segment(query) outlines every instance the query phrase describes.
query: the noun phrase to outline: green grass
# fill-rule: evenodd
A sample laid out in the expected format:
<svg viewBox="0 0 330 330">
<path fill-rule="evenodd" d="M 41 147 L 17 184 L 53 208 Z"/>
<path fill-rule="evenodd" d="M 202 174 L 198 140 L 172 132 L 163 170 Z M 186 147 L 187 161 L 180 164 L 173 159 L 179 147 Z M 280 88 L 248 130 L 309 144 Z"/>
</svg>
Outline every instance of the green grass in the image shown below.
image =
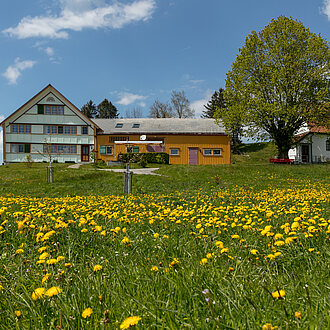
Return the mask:
<svg viewBox="0 0 330 330">
<path fill-rule="evenodd" d="M 330 323 L 329 307 L 329 198 L 330 194 L 329 165 L 297 166 L 271 164 L 259 162 L 260 153 L 271 152 L 270 144 L 248 147 L 249 158 L 243 162 L 224 166 L 187 166 L 161 165 L 158 173 L 163 176 L 134 175 L 133 196 L 123 196 L 123 174 L 99 171 L 89 165 L 70 170 L 67 165 L 55 164 L 55 183 L 46 183 L 46 164 L 35 164 L 30 168 L 23 164 L 13 164 L 0 168 L 0 329 L 60 329 L 118 329 L 125 318 L 135 315 L 141 318 L 136 328 L 187 329 L 260 329 L 264 324 L 269 323 L 282 329 L 327 329 Z M 56 296 L 33 300 L 31 295 L 36 288 L 47 288 L 58 287 L 63 291 Z M 42 252 L 37 251 L 44 246 L 49 254 L 45 260 L 65 257 L 53 265 L 37 262 Z M 286 290 L 284 299 L 273 298 L 271 294 L 277 290 Z M 92 308 L 91 317 L 83 318 L 81 313 L 87 308 Z M 103 268 L 95 273 L 93 267 L 98 264 Z M 49 279 L 42 284 L 44 274 L 50 274 Z M 270 256 L 276 252 L 282 253 L 273 260 Z M 219 240 L 229 251 L 222 251 Z M 14 314 L 18 310 L 23 314 L 19 318 Z M 295 312 L 301 312 L 301 319 L 295 317 Z M 176 257 L 180 262 L 173 264 Z M 283 240 L 283 245 L 275 243 Z"/>
</svg>

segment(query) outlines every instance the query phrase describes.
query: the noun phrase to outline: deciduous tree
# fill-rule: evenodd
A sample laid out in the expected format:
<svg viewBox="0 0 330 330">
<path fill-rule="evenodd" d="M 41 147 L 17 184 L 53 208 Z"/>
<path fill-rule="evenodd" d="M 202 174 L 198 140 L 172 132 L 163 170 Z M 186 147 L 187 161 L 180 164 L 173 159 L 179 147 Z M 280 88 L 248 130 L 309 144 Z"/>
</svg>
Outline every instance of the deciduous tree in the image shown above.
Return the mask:
<svg viewBox="0 0 330 330">
<path fill-rule="evenodd" d="M 171 103 L 174 114 L 175 117 L 182 118 L 191 118 L 195 116 L 195 112 L 190 107 L 190 103 L 186 96 L 184 91 L 177 91 L 173 90 L 172 92 L 171 99 Z"/>
<path fill-rule="evenodd" d="M 173 117 L 173 111 L 171 107 L 168 103 L 163 103 L 158 100 L 154 100 L 156 101 L 151 105 L 149 112 L 149 117 L 152 118 L 169 118 Z"/>
<path fill-rule="evenodd" d="M 245 44 L 241 49 L 227 76 L 224 95 L 225 102 L 230 106 L 230 112 L 222 108 L 216 112 L 228 129 L 237 122 L 248 126 L 247 135 L 256 137 L 267 137 L 272 139 L 277 146 L 279 158 L 287 158 L 293 137 L 300 127 L 306 122 L 329 123 L 329 107 L 325 106 L 329 103 L 330 94 L 329 89 L 330 55 L 329 43 L 322 37 L 313 33 L 304 27 L 302 23 L 291 18 L 281 16 L 271 21 L 260 33 L 253 31 L 246 39 Z"/>
</svg>

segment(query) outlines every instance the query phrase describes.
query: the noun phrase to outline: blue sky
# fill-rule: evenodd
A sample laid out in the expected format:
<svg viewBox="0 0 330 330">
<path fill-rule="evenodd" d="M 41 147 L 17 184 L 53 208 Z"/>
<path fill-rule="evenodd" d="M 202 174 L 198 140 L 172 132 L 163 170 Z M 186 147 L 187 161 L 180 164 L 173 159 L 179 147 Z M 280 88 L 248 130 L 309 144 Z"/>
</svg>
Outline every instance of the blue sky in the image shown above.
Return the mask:
<svg viewBox="0 0 330 330">
<path fill-rule="evenodd" d="M 224 86 L 226 75 L 239 50 L 244 44 L 245 37 L 253 30 L 259 31 L 273 19 L 281 15 L 289 16 L 299 20 L 314 33 L 319 33 L 328 40 L 330 32 L 330 0 L 238 0 L 234 1 L 222 0 L 116 0 L 12 0 L 0 2 L 0 47 L 1 51 L 0 74 L 0 95 L 1 101 L 0 118 L 7 117 L 30 98 L 50 83 L 79 108 L 91 98 L 97 105 L 106 97 L 116 105 L 121 116 L 125 117 L 126 109 L 141 107 L 144 116 L 148 115 L 149 108 L 156 98 L 163 102 L 169 101 L 172 90 L 184 90 L 198 116 L 214 91 Z"/>
</svg>

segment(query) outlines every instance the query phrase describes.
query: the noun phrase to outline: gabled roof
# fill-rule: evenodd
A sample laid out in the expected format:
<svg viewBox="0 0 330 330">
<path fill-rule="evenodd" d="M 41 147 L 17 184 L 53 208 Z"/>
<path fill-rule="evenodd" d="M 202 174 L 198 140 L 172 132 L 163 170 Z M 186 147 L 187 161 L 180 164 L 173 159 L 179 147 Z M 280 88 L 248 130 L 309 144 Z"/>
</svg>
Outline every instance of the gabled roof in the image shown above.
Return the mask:
<svg viewBox="0 0 330 330">
<path fill-rule="evenodd" d="M 50 84 L 43 89 L 24 104 L 9 116 L 0 123 L 0 125 L 1 125 L 19 112 L 25 107 L 30 104 L 31 104 L 31 106 L 35 104 L 42 99 L 47 91 L 48 90 L 56 95 L 60 98 L 64 99 L 65 103 L 71 107 L 69 108 L 73 111 L 86 122 L 93 126 L 99 128 L 97 125 L 86 116 L 72 103 L 62 94 Z"/>
<path fill-rule="evenodd" d="M 133 118 L 125 119 L 91 119 L 104 131 L 100 134 L 175 134 L 214 135 L 226 135 L 224 127 L 217 125 L 214 119 L 194 119 L 164 118 Z"/>
<path fill-rule="evenodd" d="M 300 134 L 295 135 L 292 142 L 297 143 L 302 140 L 307 136 L 311 134 L 330 134 L 330 129 L 327 128 L 323 126 L 319 126 L 312 124 L 308 124 L 308 127 L 306 131 Z"/>
</svg>

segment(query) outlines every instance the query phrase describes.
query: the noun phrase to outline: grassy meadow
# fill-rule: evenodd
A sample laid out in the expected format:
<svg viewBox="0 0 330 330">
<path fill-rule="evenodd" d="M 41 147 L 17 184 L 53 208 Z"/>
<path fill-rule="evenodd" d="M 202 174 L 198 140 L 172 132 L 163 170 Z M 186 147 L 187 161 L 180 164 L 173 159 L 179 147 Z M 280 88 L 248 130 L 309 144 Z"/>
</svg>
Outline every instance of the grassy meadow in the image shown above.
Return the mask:
<svg viewBox="0 0 330 330">
<path fill-rule="evenodd" d="M 89 165 L 70 170 L 65 164 L 55 164 L 55 183 L 46 183 L 46 164 L 15 164 L 0 167 L 0 329 L 121 329 L 132 328 L 189 329 L 326 329 L 330 326 L 329 286 L 330 182 L 328 165 L 299 166 L 266 164 L 264 155 L 272 152 L 272 145 L 266 144 L 255 148 L 249 155 L 236 156 L 234 164 L 226 166 L 186 166 L 162 165 L 157 172 L 160 176 L 135 175 L 133 179 L 133 195 L 123 196 L 123 174 L 100 171 Z"/>
</svg>

